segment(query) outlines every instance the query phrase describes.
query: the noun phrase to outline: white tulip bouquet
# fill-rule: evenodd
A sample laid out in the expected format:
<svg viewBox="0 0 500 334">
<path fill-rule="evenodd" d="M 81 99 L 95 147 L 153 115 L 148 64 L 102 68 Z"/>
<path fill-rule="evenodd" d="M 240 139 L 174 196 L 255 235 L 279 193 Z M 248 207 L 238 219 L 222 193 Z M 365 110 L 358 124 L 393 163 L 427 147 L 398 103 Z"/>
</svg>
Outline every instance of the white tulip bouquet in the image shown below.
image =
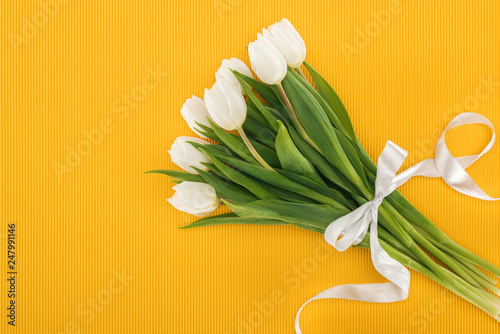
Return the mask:
<svg viewBox="0 0 500 334">
<path fill-rule="evenodd" d="M 391 259 L 428 277 L 477 306 L 498 320 L 500 309 L 499 289 L 491 275 L 500 276 L 500 269 L 454 242 L 414 207 L 396 189 L 377 199 L 377 166 L 360 143 L 344 105 L 332 88 L 312 66 L 305 61 L 306 48 L 303 40 L 288 20 L 284 19 L 258 34 L 258 39 L 248 45 L 251 68 L 260 80 L 256 80 L 247 66 L 239 59 L 224 60 L 216 75 L 216 83 L 205 91 L 204 101 L 194 96 L 183 105 L 181 113 L 189 126 L 196 134 L 217 144 L 193 137 L 178 137 L 170 149 L 171 160 L 185 171 L 159 170 L 148 172 L 165 174 L 175 179 L 174 196 L 168 200 L 176 209 L 201 217 L 209 215 L 222 203 L 233 212 L 203 218 L 182 228 L 227 224 L 291 225 L 324 234 L 336 221 L 368 203 L 375 202 L 375 230 L 368 231 L 369 220 L 340 231 L 338 236 L 350 235 L 353 231 L 357 232 L 343 249 L 352 244 L 369 249 L 376 242 Z M 313 81 L 308 81 L 301 69 L 303 64 Z"/>
</svg>

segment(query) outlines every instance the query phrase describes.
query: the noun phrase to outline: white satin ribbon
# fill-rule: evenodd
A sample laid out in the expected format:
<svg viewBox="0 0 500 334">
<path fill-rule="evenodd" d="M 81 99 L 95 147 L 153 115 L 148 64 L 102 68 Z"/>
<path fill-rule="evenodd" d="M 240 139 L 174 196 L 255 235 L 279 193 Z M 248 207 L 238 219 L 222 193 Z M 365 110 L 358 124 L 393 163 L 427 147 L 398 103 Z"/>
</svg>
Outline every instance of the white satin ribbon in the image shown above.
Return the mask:
<svg viewBox="0 0 500 334">
<path fill-rule="evenodd" d="M 490 150 L 495 140 L 495 131 L 490 121 L 481 115 L 474 113 L 462 113 L 453 119 L 446 128 L 436 143 L 435 154 L 435 159 L 427 159 L 396 175 L 398 170 L 409 153 L 392 142 L 388 141 L 378 160 L 374 198 L 350 213 L 332 222 L 327 228 L 324 235 L 326 241 L 340 252 L 362 241 L 370 227 L 370 245 L 372 261 L 376 270 L 390 282 L 384 283 L 349 285 L 339 285 L 323 291 L 310 299 L 299 309 L 295 321 L 295 329 L 297 334 L 301 334 L 299 323 L 300 314 L 305 305 L 314 300 L 331 298 L 383 303 L 402 301 L 408 297 L 410 281 L 410 273 L 405 267 L 388 255 L 379 243 L 377 229 L 378 209 L 384 198 L 413 176 L 442 177 L 449 186 L 462 193 L 479 199 L 492 201 L 500 199 L 490 197 L 470 178 L 465 169 Z M 466 124 L 483 124 L 489 126 L 493 131 L 492 137 L 490 141 L 480 154 L 453 158 L 446 145 L 444 136 L 449 129 Z"/>
</svg>

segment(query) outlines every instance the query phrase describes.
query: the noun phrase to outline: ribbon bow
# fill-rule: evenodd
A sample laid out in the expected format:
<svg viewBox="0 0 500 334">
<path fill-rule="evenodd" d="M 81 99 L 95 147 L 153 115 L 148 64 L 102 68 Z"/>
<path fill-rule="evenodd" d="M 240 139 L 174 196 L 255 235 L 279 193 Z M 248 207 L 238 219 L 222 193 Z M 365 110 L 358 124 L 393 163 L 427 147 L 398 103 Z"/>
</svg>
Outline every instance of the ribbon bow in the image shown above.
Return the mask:
<svg viewBox="0 0 500 334">
<path fill-rule="evenodd" d="M 490 197 L 470 178 L 465 169 L 490 150 L 495 140 L 495 131 L 490 121 L 481 115 L 474 113 L 462 113 L 453 119 L 446 128 L 436 143 L 435 154 L 435 159 L 427 159 L 396 175 L 396 174 L 409 153 L 389 140 L 378 159 L 375 186 L 375 194 L 372 200 L 362 205 L 350 213 L 330 223 L 324 234 L 325 240 L 339 251 L 343 251 L 361 242 L 370 227 L 370 246 L 372 262 L 379 273 L 391 282 L 385 283 L 350 285 L 339 285 L 321 292 L 304 303 L 297 313 L 295 324 L 296 333 L 301 334 L 299 323 L 300 314 L 305 305 L 313 300 L 334 298 L 383 303 L 401 301 L 408 297 L 410 281 L 410 273 L 404 266 L 389 256 L 379 243 L 377 227 L 378 209 L 384 198 L 390 194 L 398 187 L 414 176 L 441 177 L 452 188 L 466 195 L 480 199 L 492 201 L 500 199 Z M 480 154 L 454 158 L 445 144 L 445 134 L 449 129 L 466 124 L 483 124 L 489 126 L 493 131 L 492 137 L 490 141 Z"/>
</svg>

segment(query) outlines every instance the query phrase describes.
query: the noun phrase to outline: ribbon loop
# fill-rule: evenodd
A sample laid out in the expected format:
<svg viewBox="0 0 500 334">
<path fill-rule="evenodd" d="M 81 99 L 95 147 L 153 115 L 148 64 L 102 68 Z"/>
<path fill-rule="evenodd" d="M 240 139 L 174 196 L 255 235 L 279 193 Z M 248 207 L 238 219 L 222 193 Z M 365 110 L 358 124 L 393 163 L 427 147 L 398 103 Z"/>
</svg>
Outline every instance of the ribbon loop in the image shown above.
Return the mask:
<svg viewBox="0 0 500 334">
<path fill-rule="evenodd" d="M 496 136 L 493 126 L 489 120 L 483 116 L 475 113 L 464 113 L 459 115 L 449 123 L 445 130 L 438 140 L 436 146 L 435 156 L 436 166 L 441 176 L 450 187 L 466 195 L 484 200 L 494 201 L 500 198 L 493 198 L 486 194 L 472 179 L 465 170 L 468 167 L 491 149 L 495 142 Z M 480 154 L 461 157 L 460 161 L 451 155 L 447 147 L 445 141 L 445 134 L 447 130 L 466 124 L 482 124 L 486 125 L 492 129 L 493 133 L 490 141 Z"/>
<path fill-rule="evenodd" d="M 408 297 L 410 278 L 410 273 L 404 266 L 389 256 L 381 246 L 378 237 L 378 209 L 384 199 L 398 187 L 414 176 L 441 177 L 452 188 L 466 195 L 480 199 L 492 201 L 500 199 L 489 197 L 464 170 L 492 148 L 496 137 L 493 126 L 489 120 L 479 114 L 471 113 L 463 113 L 454 118 L 448 125 L 436 143 L 435 154 L 435 159 L 427 159 L 396 175 L 396 174 L 409 153 L 391 141 L 388 141 L 377 162 L 377 173 L 375 183 L 375 193 L 373 198 L 350 213 L 330 223 L 324 234 L 325 241 L 339 251 L 343 251 L 356 244 L 360 243 L 370 228 L 370 246 L 372 262 L 377 271 L 391 282 L 384 283 L 335 286 L 320 293 L 307 301 L 298 311 L 295 322 L 296 333 L 301 334 L 299 323 L 300 314 L 304 306 L 311 301 L 318 299 L 336 298 L 379 303 L 402 301 Z M 445 142 L 445 134 L 449 129 L 466 124 L 485 124 L 493 130 L 492 138 L 480 154 L 460 157 L 455 158 L 449 151 Z"/>
<path fill-rule="evenodd" d="M 403 163 L 409 153 L 389 140 L 381 154 L 377 162 L 377 173 L 375 183 L 375 196 L 384 198 L 390 194 L 398 185 L 394 183 L 394 178 L 397 172 Z"/>
</svg>

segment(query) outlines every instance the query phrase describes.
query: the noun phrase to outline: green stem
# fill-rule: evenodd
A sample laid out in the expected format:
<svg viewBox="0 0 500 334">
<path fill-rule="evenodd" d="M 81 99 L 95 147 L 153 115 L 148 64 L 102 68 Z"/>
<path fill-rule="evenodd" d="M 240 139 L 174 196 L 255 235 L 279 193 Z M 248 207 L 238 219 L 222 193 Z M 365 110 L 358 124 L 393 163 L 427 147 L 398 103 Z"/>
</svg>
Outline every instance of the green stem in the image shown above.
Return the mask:
<svg viewBox="0 0 500 334">
<path fill-rule="evenodd" d="M 401 198 L 395 205 L 397 210 L 403 212 L 409 212 L 408 207 L 411 206 L 414 210 L 418 212 L 417 217 L 411 218 L 412 224 L 421 229 L 430 235 L 444 247 L 460 255 L 469 261 L 499 277 L 500 277 L 500 269 L 482 258 L 456 243 L 443 232 L 433 224 L 422 214 L 417 210 L 399 193 L 397 193 L 397 198 Z"/>
<path fill-rule="evenodd" d="M 379 224 L 378 229 L 379 238 L 390 244 L 391 246 L 401 252 L 415 261 L 420 262 L 420 260 L 414 255 L 416 254 L 411 253 L 408 248 L 403 245 L 399 240 L 381 225 L 380 226 Z"/>
<path fill-rule="evenodd" d="M 383 206 L 379 206 L 379 221 L 381 225 L 385 228 L 393 235 L 406 247 L 410 249 L 415 242 L 411 236 L 398 224 L 392 216 Z"/>
<path fill-rule="evenodd" d="M 498 313 L 498 308 L 493 298 L 489 296 L 495 297 L 483 290 L 486 294 L 473 290 L 473 287 L 468 288 L 460 285 L 459 278 L 455 278 L 452 276 L 448 276 L 448 279 L 444 279 L 433 271 L 418 261 L 405 254 L 383 239 L 379 239 L 381 245 L 388 254 L 394 259 L 405 266 L 427 276 L 439 284 L 461 297 L 482 309 L 493 317 L 497 317 Z M 361 243 L 356 246 L 360 247 L 370 249 L 369 240 L 369 232 Z"/>
<path fill-rule="evenodd" d="M 412 242 L 406 244 L 406 246 L 409 250 L 412 253 L 425 265 L 443 280 L 449 282 L 457 292 L 458 291 L 469 300 L 493 316 L 499 312 L 500 310 L 496 305 L 492 305 L 491 300 L 482 293 L 483 290 L 472 285 L 463 279 L 437 264 L 409 237 Z M 380 215 L 385 218 L 380 223 L 385 225 L 386 228 L 398 231 L 401 228 L 394 228 L 400 225 L 391 214 L 382 206 L 379 207 Z"/>
<path fill-rule="evenodd" d="M 299 74 L 305 81 L 309 82 L 306 77 L 301 68 L 299 67 L 297 68 L 296 69 L 296 70 Z"/>
<path fill-rule="evenodd" d="M 383 202 L 382 204 L 389 212 L 399 223 L 404 230 L 408 232 L 408 233 L 414 240 L 451 269 L 459 276 L 466 280 L 470 284 L 477 287 L 482 286 L 465 270 L 464 270 L 458 261 L 439 249 L 430 242 L 411 225 L 404 217 L 387 202 Z"/>
<path fill-rule="evenodd" d="M 246 135 L 244 131 L 240 126 L 237 130 L 247 147 L 250 151 L 252 154 L 263 167 L 271 171 L 275 172 L 273 168 L 265 161 L 255 149 Z"/>
<path fill-rule="evenodd" d="M 481 284 L 486 288 L 498 294 L 500 293 L 495 292 L 499 289 L 494 286 L 497 282 L 496 280 L 489 276 L 478 268 L 471 262 L 467 259 L 452 250 L 447 248 L 437 241 L 431 236 L 423 231 L 416 228 L 422 234 L 432 243 L 437 247 L 441 249 L 457 260 L 463 267 L 465 269 L 472 273 L 476 277 L 487 285 Z M 494 289 L 488 288 L 490 287 L 494 287 Z"/>
</svg>

